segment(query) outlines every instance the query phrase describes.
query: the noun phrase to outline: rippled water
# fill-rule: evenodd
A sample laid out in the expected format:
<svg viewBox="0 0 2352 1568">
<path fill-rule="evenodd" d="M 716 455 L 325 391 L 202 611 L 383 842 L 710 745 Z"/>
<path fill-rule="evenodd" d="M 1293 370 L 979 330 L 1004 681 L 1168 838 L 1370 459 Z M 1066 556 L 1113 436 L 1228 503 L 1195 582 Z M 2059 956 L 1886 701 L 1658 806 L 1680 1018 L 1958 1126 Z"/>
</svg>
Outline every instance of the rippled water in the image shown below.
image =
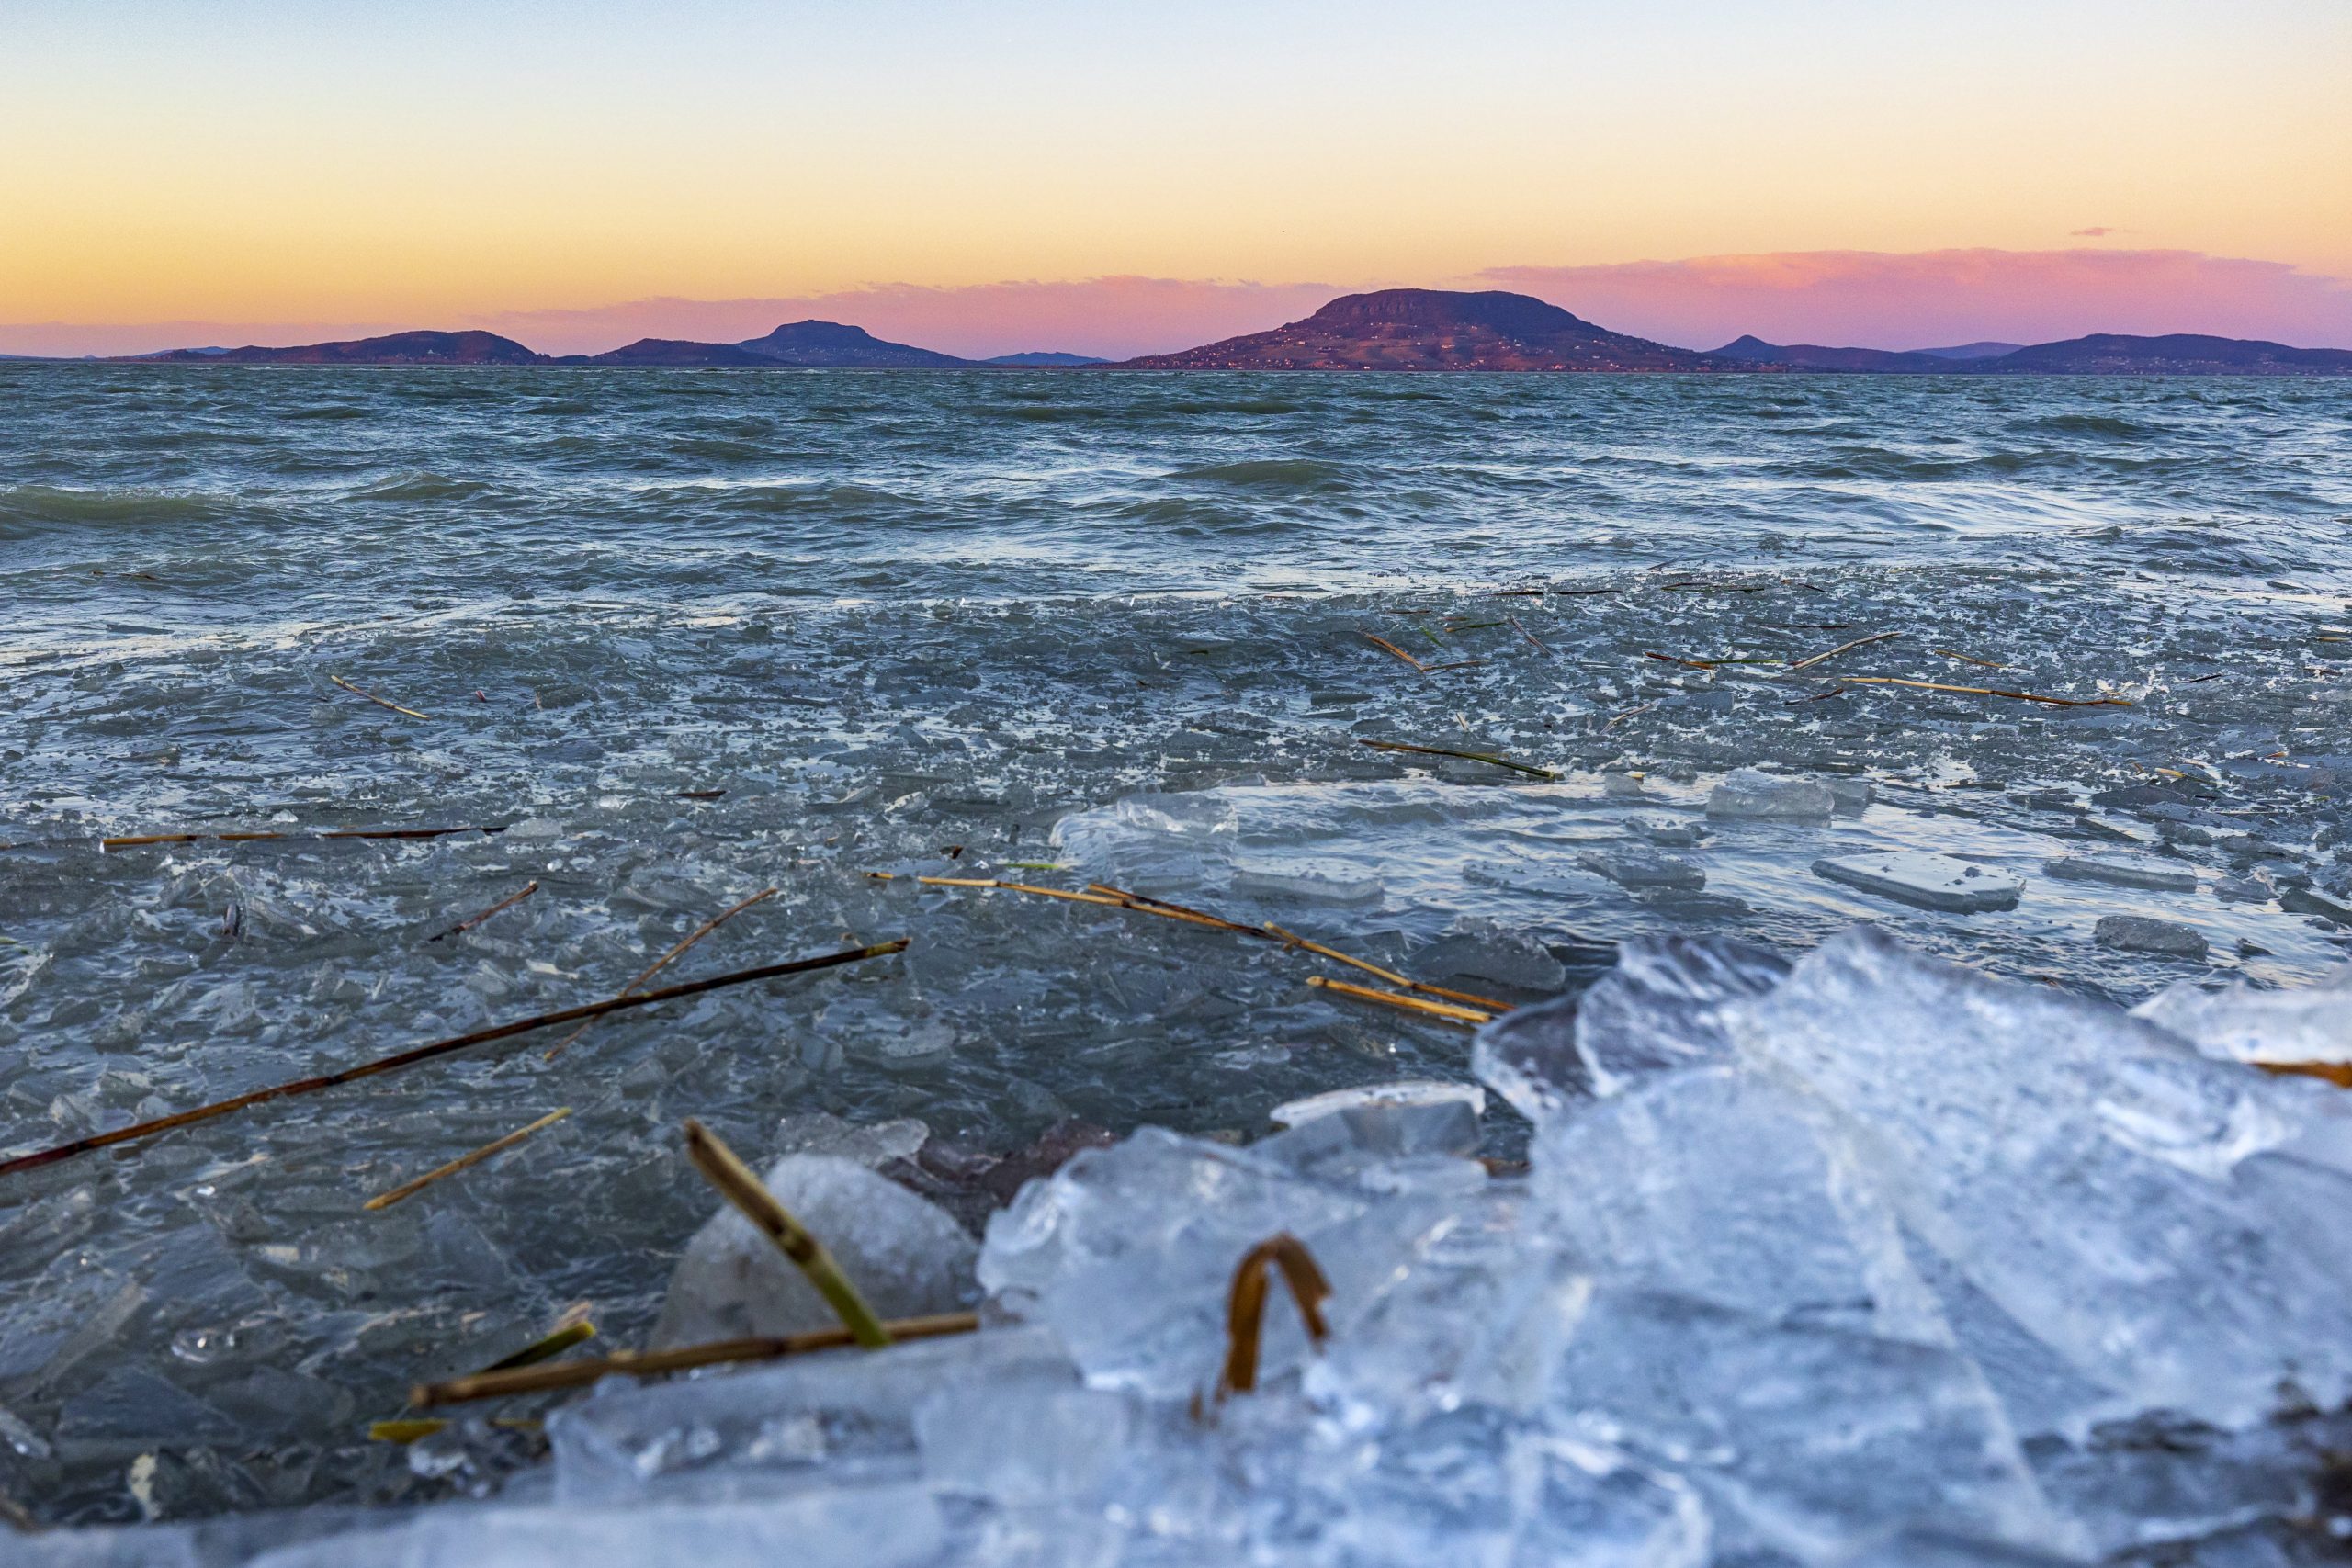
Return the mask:
<svg viewBox="0 0 2352 1568">
<path fill-rule="evenodd" d="M 579 1300 L 622 1342 L 649 1324 L 669 1263 L 709 1203 L 675 1146 L 689 1113 L 763 1155 L 783 1115 L 919 1116 L 935 1129 L 930 1178 L 951 1201 L 1060 1122 L 1254 1132 L 1283 1098 L 1381 1077 L 1463 1075 L 1466 1035 L 1311 991 L 1298 954 L 1100 907 L 912 884 L 905 873 L 1136 883 L 1505 999 L 1579 982 L 1627 931 L 1690 927 L 1798 946 L 1869 918 L 1943 953 L 2128 1000 L 2212 969 L 2296 980 L 2342 956 L 2352 727 L 2352 387 L 2289 381 L 248 370 L 0 367 L 0 1143 L 21 1151 L 616 989 L 708 916 L 765 886 L 781 890 L 679 962 L 683 978 L 904 934 L 902 958 L 603 1021 L 550 1063 L 529 1039 L 0 1182 L 0 1487 L 56 1519 L 138 1517 L 127 1467 L 157 1453 L 150 1501 L 166 1514 L 432 1490 L 363 1433 L 415 1378 L 493 1360 Z M 1963 917 L 1913 909 L 1819 878 L 1814 859 L 1866 848 L 1939 850 L 2030 878 L 2017 910 Z M 1747 764 L 1842 780 L 1849 808 L 1821 824 L 1704 822 L 1699 807 L 1720 773 Z M 1623 889 L 1579 857 L 1629 845 L 1635 820 L 1697 826 L 1704 888 Z M 2042 876 L 2045 857 L 2132 847 L 2195 869 L 2196 892 L 2139 892 Z M 427 840 L 209 841 L 100 850 L 103 835 L 469 825 L 503 829 Z M 362 1200 L 563 1104 L 575 1114 L 517 1150 L 379 1213 Z M 2152 914 L 2202 932 L 2208 964 L 2111 951 L 2090 939 L 2109 913 Z M 1837 680 L 1871 674 L 2131 705 L 2069 707 Z M 1366 739 L 1504 754 L 1560 777 L 1361 746 Z M 1804 671 L 1671 660 L 1792 660 L 1886 630 L 1902 634 Z M 431 938 L 536 880 L 537 894 L 460 936 Z M 429 717 L 403 716 L 335 685 L 335 675 Z"/>
</svg>

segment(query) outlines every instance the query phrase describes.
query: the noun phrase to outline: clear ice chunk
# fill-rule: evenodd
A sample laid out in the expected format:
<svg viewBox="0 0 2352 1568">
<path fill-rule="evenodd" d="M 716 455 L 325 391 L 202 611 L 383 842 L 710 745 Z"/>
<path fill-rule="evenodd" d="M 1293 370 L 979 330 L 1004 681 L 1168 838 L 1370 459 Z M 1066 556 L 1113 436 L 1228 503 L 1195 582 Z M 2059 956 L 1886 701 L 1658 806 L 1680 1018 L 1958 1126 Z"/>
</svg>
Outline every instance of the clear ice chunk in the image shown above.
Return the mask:
<svg viewBox="0 0 2352 1568">
<path fill-rule="evenodd" d="M 2352 964 L 2337 967 L 2311 987 L 2279 990 L 2260 989 L 2241 979 L 2217 990 L 2203 990 L 2191 981 L 2178 981 L 2132 1012 L 2178 1035 L 2210 1055 L 2247 1062 L 2352 1062 Z"/>
<path fill-rule="evenodd" d="M 1769 1322 L 1831 1327 L 1943 1345 L 1951 1337 L 1934 1298 L 1911 1268 L 1895 1216 L 1861 1175 L 1840 1131 L 1811 1098 L 1741 1068 L 1711 1068 L 1656 1079 L 1548 1123 L 1534 1145 L 1532 1185 L 1546 1203 L 1546 1226 L 1584 1269 L 1600 1279 L 1633 1281 L 1739 1309 Z"/>
<path fill-rule="evenodd" d="M 1745 819 L 1826 821 L 1836 809 L 1837 798 L 1830 786 L 1817 780 L 1772 774 L 1751 769 L 1740 769 L 1725 776 L 1709 794 L 1705 813 L 1711 819 Z"/>
<path fill-rule="evenodd" d="M 1642 1077 L 1728 1059 L 1731 1051 L 1716 1020 L 1724 1005 L 1768 992 L 1789 971 L 1788 962 L 1763 948 L 1724 940 L 1644 936 L 1620 944 L 1616 968 L 1582 994 L 1514 1010 L 1478 1029 L 1473 1046 L 1473 1072 L 1523 1114 L 1539 1122 L 1576 1101 L 1618 1092 Z"/>
<path fill-rule="evenodd" d="M 1238 1263 L 1258 1243 L 1287 1231 L 1320 1259 L 1340 1300 L 1363 1309 L 1396 1269 L 1399 1257 L 1452 1217 L 1451 1183 L 1413 1184 L 1403 1196 L 1380 1194 L 1351 1182 L 1317 1180 L 1265 1148 L 1234 1149 L 1147 1127 L 1118 1145 L 1082 1152 L 1050 1178 L 1032 1182 L 989 1224 L 979 1266 L 980 1280 L 1001 1310 L 1056 1331 L 1090 1382 L 1161 1398 L 1184 1398 L 1211 1382 L 1225 1353 L 1225 1299 Z M 1296 1365 L 1307 1348 L 1295 1313 L 1280 1300 L 1266 1313 L 1262 1375 L 1271 1380 Z M 1468 1161 L 1447 1161 L 1468 1176 L 1479 1173 Z"/>
<path fill-rule="evenodd" d="M 952 1216 L 914 1193 L 847 1158 L 797 1153 L 776 1162 L 764 1178 L 771 1191 L 827 1248 L 876 1313 L 887 1319 L 968 1309 L 978 1297 L 973 1275 L 978 1247 Z M 695 1234 L 676 1269 L 650 1343 L 659 1348 L 741 1337 L 786 1335 L 831 1326 L 838 1321 L 831 1309 L 774 1244 L 730 1207 L 717 1214 Z"/>
<path fill-rule="evenodd" d="M 1819 859 L 1813 863 L 1814 874 L 1847 886 L 1915 906 L 1955 912 L 1976 912 L 2016 908 L 2025 886 L 2021 878 L 1954 858 L 1928 852 L 1898 852 Z"/>
<path fill-rule="evenodd" d="M 1899 1528 L 1938 1526 L 2040 1544 L 2064 1538 L 2064 1528 L 2047 1508 L 2001 1411 L 1972 1363 L 1948 1349 L 1830 1329 L 1778 1324 L 1683 1296 L 1602 1285 L 1586 1302 L 1546 1380 L 1550 1420 L 1560 1433 L 1606 1440 L 1690 1481 L 1707 1500 L 1718 1529 L 1717 1551 L 1776 1551 L 1805 1562 L 1825 1561 Z"/>
<path fill-rule="evenodd" d="M 1055 1382 L 1076 1387 L 1076 1371 L 1052 1336 L 1037 1330 L 989 1328 L 972 1334 L 909 1342 L 876 1351 L 842 1350 L 658 1384 L 606 1380 L 590 1397 L 558 1411 L 548 1424 L 559 1503 L 591 1505 L 637 1495 L 712 1500 L 784 1495 L 805 1487 L 909 1477 L 918 1469 L 916 1416 L 923 1401 L 947 1390 L 1007 1383 Z"/>
<path fill-rule="evenodd" d="M 1384 884 L 1378 876 L 1241 865 L 1233 870 L 1230 890 L 1238 897 L 1313 904 L 1349 907 L 1376 904 L 1385 897 Z"/>
<path fill-rule="evenodd" d="M 1689 890 L 1703 887 L 1707 879 L 1702 868 L 1688 861 L 1651 850 L 1629 849 L 1588 852 L 1578 856 L 1578 864 L 1629 889 L 1657 887 Z"/>
<path fill-rule="evenodd" d="M 1783 1073 L 1838 1110 L 1868 1172 L 1892 1197 L 1905 1224 L 2018 1324 L 2131 1409 L 2167 1407 L 2229 1426 L 2258 1418 L 2276 1405 L 2282 1379 L 2323 1403 L 2343 1398 L 2352 1373 L 2352 1301 L 2305 1246 L 2233 1180 L 2238 1162 L 2292 1137 L 2305 1104 L 2290 1088 L 2194 1054 L 2171 1036 L 2094 1001 L 1993 978 L 1914 955 L 1883 933 L 1862 927 L 1824 943 L 1770 994 L 1729 1011 L 1726 1029 L 1744 1057 Z"/>
</svg>

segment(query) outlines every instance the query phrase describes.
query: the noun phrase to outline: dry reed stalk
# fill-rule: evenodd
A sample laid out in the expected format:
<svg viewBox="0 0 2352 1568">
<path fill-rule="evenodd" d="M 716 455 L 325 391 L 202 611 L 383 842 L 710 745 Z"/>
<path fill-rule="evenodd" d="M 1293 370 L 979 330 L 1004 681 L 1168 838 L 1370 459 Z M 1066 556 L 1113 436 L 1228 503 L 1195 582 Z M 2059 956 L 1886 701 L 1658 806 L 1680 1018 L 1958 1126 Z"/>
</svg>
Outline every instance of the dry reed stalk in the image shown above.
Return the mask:
<svg viewBox="0 0 2352 1568">
<path fill-rule="evenodd" d="M 1657 709 L 1660 705 L 1656 701 L 1621 712 L 1614 716 L 1602 727 L 1604 733 L 1614 728 L 1617 724 L 1624 720 Z"/>
<path fill-rule="evenodd" d="M 370 1440 L 405 1445 L 436 1434 L 449 1427 L 450 1421 L 443 1418 L 403 1418 L 371 1423 L 368 1431 Z M 485 1422 L 487 1426 L 502 1429 L 536 1432 L 544 1431 L 545 1422 L 536 1418 L 493 1417 Z"/>
<path fill-rule="evenodd" d="M 1491 1021 L 1493 1014 L 1474 1009 L 1422 1000 L 1416 997 L 1384 991 L 1317 976 L 1309 977 L 1308 986 L 1338 991 L 1342 994 L 1443 1019 L 1449 1021 L 1474 1026 Z"/>
<path fill-rule="evenodd" d="M 2263 1071 L 2278 1076 L 2298 1076 L 2316 1077 L 2346 1089 L 2352 1089 L 2352 1062 L 2343 1063 L 2319 1061 L 2278 1062 L 2258 1061 L 2253 1064 Z"/>
<path fill-rule="evenodd" d="M 329 679 L 335 684 L 380 706 L 402 715 L 420 719 L 429 719 L 430 716 L 390 701 L 360 688 L 340 676 L 330 674 Z"/>
<path fill-rule="evenodd" d="M 865 1348 L 881 1348 L 892 1343 L 891 1336 L 827 1249 L 774 1196 L 749 1168 L 720 1139 L 691 1117 L 684 1123 L 687 1155 L 705 1178 L 795 1265 L 839 1316 L 845 1329 Z"/>
<path fill-rule="evenodd" d="M 1859 648 L 1901 637 L 1901 632 L 1889 631 L 1865 637 L 1842 644 L 1826 651 L 1788 665 L 1787 673 L 1808 668 Z"/>
<path fill-rule="evenodd" d="M 1424 674 L 1428 673 L 1428 668 L 1419 660 L 1393 643 L 1367 631 L 1363 631 L 1359 634 L 1374 645 L 1393 655 Z"/>
<path fill-rule="evenodd" d="M 103 1148 L 137 1141 L 275 1100 L 308 1094 L 411 1066 L 477 1045 L 551 1026 L 682 998 L 726 987 L 819 970 L 906 951 L 910 941 L 901 940 L 731 973 L 628 997 L 620 997 L 515 1021 L 376 1059 L 338 1072 L 289 1081 L 187 1111 L 0 1161 L 0 1178 L 36 1168 Z"/>
<path fill-rule="evenodd" d="M 1511 761 L 1495 754 L 1472 752 L 1406 743 L 1360 738 L 1358 743 L 1367 748 L 1388 751 L 1439 756 L 1476 761 L 1544 779 L 1557 779 L 1557 772 Z"/>
<path fill-rule="evenodd" d="M 1510 625 L 1519 631 L 1520 635 L 1529 643 L 1548 655 L 1553 653 L 1553 649 L 1533 636 L 1520 621 L 1515 615 L 1507 617 Z"/>
<path fill-rule="evenodd" d="M 415 1408 L 430 1408 L 460 1403 L 587 1386 L 608 1375 L 649 1377 L 718 1364 L 769 1359 L 852 1346 L 855 1341 L 846 1329 L 834 1328 L 783 1337 L 750 1337 L 650 1352 L 618 1352 L 607 1358 L 577 1359 L 509 1372 L 488 1372 L 413 1387 L 409 1403 Z M 886 1321 L 882 1325 L 896 1342 L 973 1332 L 978 1328 L 977 1314 L 960 1313 Z"/>
<path fill-rule="evenodd" d="M 740 902 L 709 919 L 672 948 L 616 993 L 619 998 L 633 995 L 648 980 L 704 938 L 738 914 L 775 895 L 779 889 L 770 886 Z M 584 1022 L 543 1053 L 543 1060 L 550 1061 L 589 1029 L 589 1022 Z"/>
<path fill-rule="evenodd" d="M 2012 667 L 1997 661 L 1975 657 L 1947 649 L 1937 648 L 1928 650 L 1933 653 L 1971 664 L 1992 669 L 2007 669 Z"/>
<path fill-rule="evenodd" d="M 474 832 L 489 835 L 505 831 L 503 826 L 470 825 L 448 828 L 332 830 L 313 833 L 294 832 L 167 833 L 108 837 L 98 840 L 100 848 L 106 851 L 158 844 L 210 841 L 234 843 L 274 840 L 423 840 Z"/>
<path fill-rule="evenodd" d="M 1139 912 L 1163 914 L 1261 939 L 1280 941 L 1269 929 L 1237 922 L 1200 910 L 1162 899 L 1097 883 L 1089 885 L 1089 890 L 1105 895 L 1128 904 Z"/>
<path fill-rule="evenodd" d="M 2133 705 L 2130 701 L 2119 698 L 2069 699 L 2000 689 L 1975 688 L 1903 678 L 1849 676 L 1840 678 L 1846 684 L 1892 685 L 1956 694 L 1988 695 L 2058 706 Z"/>
<path fill-rule="evenodd" d="M 379 1211 L 396 1204 L 429 1186 L 517 1145 L 538 1132 L 571 1115 L 571 1107 L 561 1107 L 530 1123 L 366 1201 L 362 1208 L 368 1211 Z"/>
<path fill-rule="evenodd" d="M 534 895 L 539 888 L 540 883 L 535 879 L 526 884 L 521 890 L 468 919 L 463 920 L 429 939 L 434 943 L 479 926 L 495 915 Z"/>
<path fill-rule="evenodd" d="M 1265 1303 L 1270 1288 L 1270 1272 L 1278 1269 L 1290 1292 L 1312 1346 L 1319 1349 L 1329 1335 L 1320 1304 L 1331 1295 L 1329 1283 L 1303 1243 L 1285 1232 L 1255 1246 L 1238 1265 L 1229 1291 L 1227 1318 L 1228 1350 L 1216 1384 L 1216 1399 L 1221 1403 L 1231 1394 L 1254 1391 L 1257 1383 Z"/>
<path fill-rule="evenodd" d="M 1510 1010 L 1510 1004 L 1418 981 L 1397 973 L 1300 937 L 1278 926 L 1269 924 L 1266 931 L 1287 944 L 1346 964 L 1406 988 L 1448 998 L 1499 1012 Z"/>
</svg>

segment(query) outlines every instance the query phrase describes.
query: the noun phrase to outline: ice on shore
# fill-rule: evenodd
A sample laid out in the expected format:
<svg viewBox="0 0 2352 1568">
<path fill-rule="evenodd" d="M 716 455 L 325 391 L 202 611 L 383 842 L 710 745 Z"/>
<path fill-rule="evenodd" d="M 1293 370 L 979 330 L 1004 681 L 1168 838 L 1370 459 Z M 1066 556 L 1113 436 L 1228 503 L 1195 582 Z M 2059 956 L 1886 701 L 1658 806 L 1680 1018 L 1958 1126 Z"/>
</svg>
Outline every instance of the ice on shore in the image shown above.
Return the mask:
<svg viewBox="0 0 2352 1568">
<path fill-rule="evenodd" d="M 2352 964 L 2346 964 L 2311 987 L 2287 990 L 2259 990 L 2241 979 L 2220 990 L 2203 990 L 2191 981 L 2181 981 L 2133 1010 L 2133 1013 L 2176 1033 L 2211 1055 L 2244 1061 L 2352 1061 Z"/>
<path fill-rule="evenodd" d="M 2098 883 L 2109 886 L 2163 891 L 2194 891 L 2199 884 L 2194 868 L 2181 863 L 2160 860 L 2151 856 L 2109 853 L 2070 855 L 2047 860 L 2042 867 L 2046 874 L 2061 879 Z"/>
<path fill-rule="evenodd" d="M 425 1516 L 281 1550 L 272 1564 L 531 1566 L 570 1561 L 1049 1565 L 1472 1563 L 1504 1568 L 1961 1568 L 1964 1565 L 2315 1563 L 2342 1534 L 2317 1479 L 2327 1450 L 2352 1445 L 2352 1248 L 2313 1220 L 2352 1208 L 2352 1108 L 2333 1086 L 2255 1073 L 2235 1057 L 2303 1049 L 2334 1026 L 2327 994 L 2166 993 L 2141 1015 L 1928 960 L 1864 927 L 1796 961 L 1725 942 L 1644 938 L 1586 995 L 1514 1010 L 1480 1031 L 1477 1074 L 1535 1123 L 1523 1179 L 1482 1165 L 1479 1093 L 1457 1083 L 1391 1082 L 1283 1107 L 1284 1129 L 1242 1147 L 1148 1127 L 1027 1183 L 974 1257 L 922 1202 L 853 1159 L 793 1154 L 769 1178 L 887 1312 L 925 1310 L 985 1292 L 979 1333 L 636 1386 L 613 1379 L 554 1415 L 546 1497 Z M 1219 1396 L 1236 1265 L 1274 1235 L 1303 1242 L 1330 1284 L 1320 1345 L 1280 1282 L 1268 1294 L 1256 1390 Z M 773 1309 L 719 1221 L 695 1240 L 676 1294 L 741 1332 Z M 916 1135 L 810 1122 L 792 1129 L 797 1145 L 896 1152 Z M 119 1561 L 120 1537 L 38 1543 L 42 1568 Z M 963 1283 L 926 1271 L 952 1257 Z"/>
</svg>

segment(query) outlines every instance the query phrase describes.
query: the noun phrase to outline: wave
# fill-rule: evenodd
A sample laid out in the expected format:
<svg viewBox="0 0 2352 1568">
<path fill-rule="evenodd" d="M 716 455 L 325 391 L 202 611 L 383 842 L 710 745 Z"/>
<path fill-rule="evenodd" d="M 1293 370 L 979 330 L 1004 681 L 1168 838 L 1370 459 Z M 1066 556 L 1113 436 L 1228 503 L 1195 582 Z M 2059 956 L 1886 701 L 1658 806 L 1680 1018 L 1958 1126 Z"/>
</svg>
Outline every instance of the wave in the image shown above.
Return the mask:
<svg viewBox="0 0 2352 1568">
<path fill-rule="evenodd" d="M 0 536 L 24 537 L 48 525 L 99 526 L 119 524 L 151 524 L 207 520 L 220 515 L 225 508 L 220 497 L 201 493 L 145 489 L 113 489 L 25 485 L 0 488 Z"/>
<path fill-rule="evenodd" d="M 1353 470 L 1345 466 L 1317 459 L 1287 458 L 1247 460 L 1180 468 L 1166 476 L 1172 480 L 1212 483 L 1240 488 L 1292 491 L 1339 490 L 1352 488 Z"/>
</svg>

